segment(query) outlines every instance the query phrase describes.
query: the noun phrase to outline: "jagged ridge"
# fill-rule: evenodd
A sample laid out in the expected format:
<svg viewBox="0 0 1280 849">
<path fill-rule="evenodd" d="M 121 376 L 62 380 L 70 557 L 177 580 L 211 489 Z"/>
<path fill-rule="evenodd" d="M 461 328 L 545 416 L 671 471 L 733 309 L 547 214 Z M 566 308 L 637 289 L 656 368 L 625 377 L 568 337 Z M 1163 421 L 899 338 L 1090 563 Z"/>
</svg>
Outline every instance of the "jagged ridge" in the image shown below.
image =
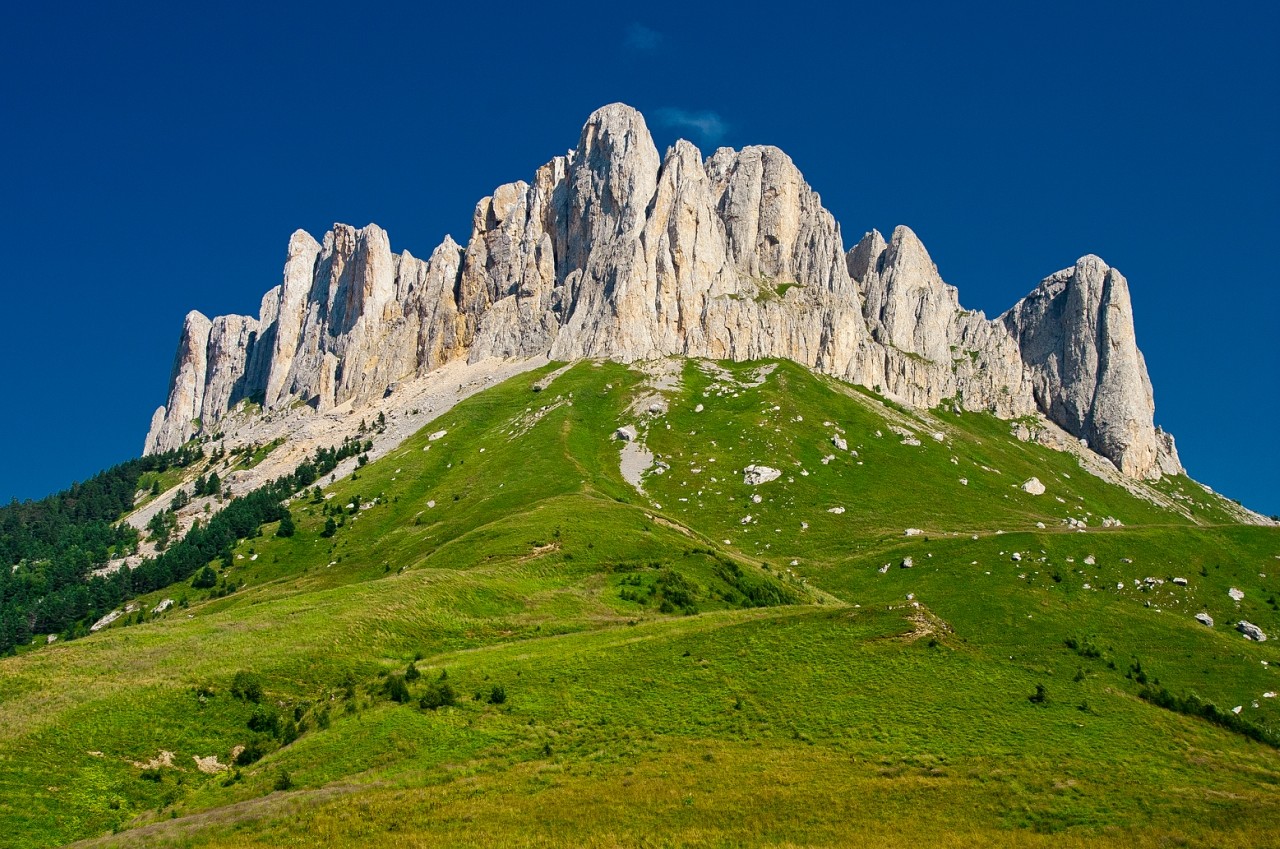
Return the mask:
<svg viewBox="0 0 1280 849">
<path fill-rule="evenodd" d="M 1127 281 L 1095 256 L 1045 279 L 1034 292 L 994 322 L 960 307 L 955 288 L 945 284 L 914 232 L 899 226 L 888 241 L 873 230 L 846 254 L 839 226 L 786 154 L 774 147 L 721 148 L 707 159 L 689 141 L 679 141 L 660 158 L 640 112 L 614 103 L 590 116 L 575 150 L 542 166 L 531 183 L 508 183 L 478 203 L 466 249 L 447 237 L 427 261 L 391 252 L 387 233 L 372 224 L 359 230 L 339 223 L 319 243 L 301 230 L 292 235 L 282 283 L 264 296 L 258 318 L 186 316 L 166 405 L 155 412 L 144 450 L 163 451 L 211 429 L 244 398 L 274 410 L 302 398 L 323 411 L 351 400 L 360 405 L 455 358 L 518 357 L 549 353 L 554 360 L 602 357 L 628 362 L 673 355 L 739 360 L 778 356 L 887 393 L 915 406 L 931 407 L 949 399 L 956 409 L 988 410 L 1007 418 L 1040 411 L 1135 478 L 1181 471 L 1172 438 L 1154 426 L 1150 382 L 1134 337 Z"/>
</svg>

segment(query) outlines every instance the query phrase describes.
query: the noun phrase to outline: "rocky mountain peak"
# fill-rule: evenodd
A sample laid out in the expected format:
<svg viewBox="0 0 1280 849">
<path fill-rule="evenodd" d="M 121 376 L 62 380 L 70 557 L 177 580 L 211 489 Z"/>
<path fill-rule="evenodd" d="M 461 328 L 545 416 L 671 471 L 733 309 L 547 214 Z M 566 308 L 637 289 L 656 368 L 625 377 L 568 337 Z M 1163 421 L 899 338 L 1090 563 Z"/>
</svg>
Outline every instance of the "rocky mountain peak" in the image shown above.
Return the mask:
<svg viewBox="0 0 1280 849">
<path fill-rule="evenodd" d="M 552 158 L 527 181 L 509 182 L 478 202 L 465 247 L 446 237 L 426 260 L 393 252 L 385 230 L 337 224 L 319 241 L 298 230 L 288 242 L 282 283 L 265 293 L 258 316 L 186 317 L 166 404 L 154 415 L 145 450 L 163 450 L 210 431 L 239 403 L 249 399 L 271 410 L 303 399 L 319 410 L 378 399 L 394 387 L 456 359 L 606 357 L 628 362 L 675 355 L 721 359 L 787 358 L 921 407 L 941 404 L 1013 417 L 1040 411 L 1136 477 L 1180 470 L 1170 437 L 1154 427 L 1150 385 L 1134 337 L 1126 282 L 1095 256 L 1044 280 L 1034 292 L 995 322 L 960 307 L 956 290 L 944 282 L 920 239 L 907 227 L 897 227 L 887 241 L 873 230 L 846 254 L 838 224 L 790 158 L 776 147 L 719 148 L 709 158 L 683 139 L 660 157 L 641 113 L 616 102 L 591 114 L 572 153 Z"/>
<path fill-rule="evenodd" d="M 1112 460 L 1126 475 L 1149 476 L 1181 469 L 1171 437 L 1153 427 L 1154 396 L 1144 360 L 1136 344 L 1129 288 L 1125 277 L 1095 255 L 1085 255 L 1072 267 L 1049 276 L 1029 295 L 1000 317 L 1018 341 L 1032 375 L 1036 400 L 1049 418 L 1089 443 L 1090 447 Z"/>
</svg>

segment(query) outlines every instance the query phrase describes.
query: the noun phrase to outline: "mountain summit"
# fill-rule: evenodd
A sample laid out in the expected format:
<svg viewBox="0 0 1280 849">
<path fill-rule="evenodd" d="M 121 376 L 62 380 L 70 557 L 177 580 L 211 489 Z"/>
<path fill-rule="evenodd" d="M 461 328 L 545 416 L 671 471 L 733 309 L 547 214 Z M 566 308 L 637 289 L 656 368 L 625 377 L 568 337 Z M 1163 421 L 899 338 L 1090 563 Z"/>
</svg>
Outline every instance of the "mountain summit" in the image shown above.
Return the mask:
<svg viewBox="0 0 1280 849">
<path fill-rule="evenodd" d="M 955 288 L 944 283 L 923 244 L 909 228 L 897 227 L 888 240 L 873 230 L 846 252 L 839 225 L 787 155 L 775 147 L 720 148 L 708 157 L 682 139 L 660 157 L 641 113 L 624 104 L 609 104 L 589 116 L 574 150 L 541 166 L 531 180 L 502 185 L 478 203 L 466 247 L 447 237 L 426 260 L 392 252 L 385 230 L 336 224 L 319 242 L 301 230 L 290 238 L 282 283 L 264 295 L 258 317 L 186 315 L 165 406 L 155 411 L 145 452 L 167 451 L 210 431 L 244 400 L 272 411 L 303 400 L 324 412 L 349 401 L 359 407 L 451 361 L 548 355 L 555 360 L 602 358 L 630 362 L 674 355 L 729 360 L 785 358 L 916 406 L 990 411 L 1006 419 L 1040 413 L 1132 477 L 1151 479 L 1182 472 L 1172 437 L 1155 427 L 1152 388 L 1135 338 L 1127 280 L 1094 255 L 1044 279 L 1033 292 L 995 321 L 960 306 Z"/>
</svg>

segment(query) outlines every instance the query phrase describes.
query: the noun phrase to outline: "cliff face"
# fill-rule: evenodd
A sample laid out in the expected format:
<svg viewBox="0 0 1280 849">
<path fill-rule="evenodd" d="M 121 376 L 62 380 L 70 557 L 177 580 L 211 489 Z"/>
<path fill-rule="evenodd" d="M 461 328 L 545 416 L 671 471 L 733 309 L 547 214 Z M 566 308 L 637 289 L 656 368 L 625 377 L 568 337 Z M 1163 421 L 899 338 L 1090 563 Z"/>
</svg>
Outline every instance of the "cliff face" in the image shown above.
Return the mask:
<svg viewBox="0 0 1280 849">
<path fill-rule="evenodd" d="M 913 405 L 989 410 L 1006 417 L 1041 411 L 1134 477 L 1181 470 L 1170 437 L 1154 427 L 1150 383 L 1134 338 L 1126 281 L 1094 256 L 1052 277 L 995 322 L 960 308 L 956 290 L 943 282 L 923 245 L 909 229 L 899 226 L 888 241 L 873 231 L 846 254 L 838 225 L 787 155 L 773 147 L 721 148 L 708 158 L 682 140 L 660 157 L 640 113 L 616 103 L 590 116 L 575 150 L 542 166 L 531 181 L 503 185 L 478 203 L 465 249 L 448 238 L 425 260 L 393 252 L 381 228 L 337 225 L 319 243 L 300 230 L 290 240 L 282 284 L 265 294 L 258 318 L 186 316 L 166 405 L 154 415 L 145 451 L 168 450 L 213 427 L 243 398 L 274 409 L 301 399 L 321 409 L 380 397 L 395 383 L 430 371 L 455 358 L 518 357 L 549 353 L 554 360 L 600 357 L 632 361 L 675 355 L 735 359 L 785 357 L 844 379 L 886 391 Z"/>
</svg>

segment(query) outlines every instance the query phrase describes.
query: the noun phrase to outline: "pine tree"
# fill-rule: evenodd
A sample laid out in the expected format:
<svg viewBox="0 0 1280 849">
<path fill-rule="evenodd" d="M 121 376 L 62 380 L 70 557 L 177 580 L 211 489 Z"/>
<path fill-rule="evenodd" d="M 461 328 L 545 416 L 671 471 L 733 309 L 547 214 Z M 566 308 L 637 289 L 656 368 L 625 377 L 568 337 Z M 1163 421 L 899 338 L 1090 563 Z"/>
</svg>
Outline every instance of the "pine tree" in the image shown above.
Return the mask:
<svg viewBox="0 0 1280 849">
<path fill-rule="evenodd" d="M 288 510 L 284 510 L 276 536 L 284 538 L 292 537 L 295 532 L 295 528 L 291 514 Z"/>
</svg>

